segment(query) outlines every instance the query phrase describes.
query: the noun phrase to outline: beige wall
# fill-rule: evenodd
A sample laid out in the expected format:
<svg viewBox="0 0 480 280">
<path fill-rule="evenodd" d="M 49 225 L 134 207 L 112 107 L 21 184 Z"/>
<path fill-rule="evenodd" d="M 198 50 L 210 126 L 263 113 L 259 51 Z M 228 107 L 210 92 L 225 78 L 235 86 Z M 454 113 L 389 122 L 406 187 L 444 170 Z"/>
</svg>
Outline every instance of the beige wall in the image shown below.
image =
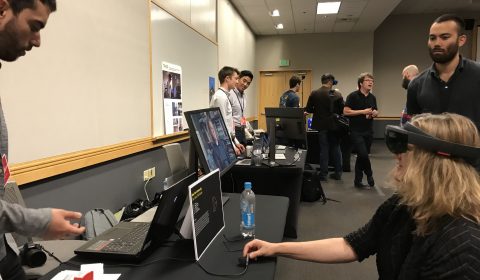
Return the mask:
<svg viewBox="0 0 480 280">
<path fill-rule="evenodd" d="M 250 70 L 255 75 L 255 36 L 228 0 L 218 0 L 218 53 L 219 69 L 226 65 L 238 68 L 240 70 Z M 254 79 L 249 89 L 246 90 L 247 98 L 246 110 L 245 115 L 248 117 L 253 117 L 257 115 L 257 99 L 256 90 L 257 76 Z M 218 85 L 218 79 L 216 76 L 216 81 Z"/>
<path fill-rule="evenodd" d="M 406 65 L 415 64 L 422 70 L 431 66 L 432 62 L 429 56 L 427 46 L 428 32 L 431 24 L 440 14 L 428 14 L 426 15 L 411 15 L 389 16 L 376 30 L 374 36 L 373 67 L 375 78 L 375 87 L 374 91 L 382 116 L 399 116 L 406 102 L 406 92 L 401 86 L 401 72 Z M 472 32 L 467 30 L 467 44 L 460 50 L 465 57 L 471 58 L 471 48 Z M 475 18 L 475 15 L 461 15 L 465 18 Z"/>
<path fill-rule="evenodd" d="M 256 55 L 256 65 L 258 70 L 284 70 L 311 69 L 313 75 L 312 88 L 318 88 L 321 83 L 321 75 L 326 72 L 331 72 L 339 82 L 337 88 L 342 92 L 345 98 L 351 92 L 356 89 L 356 82 L 358 75 L 362 72 L 373 70 L 373 33 L 336 33 L 332 34 L 313 34 L 270 36 L 261 36 L 257 38 Z M 290 67 L 278 67 L 280 59 L 290 59 Z"/>
<path fill-rule="evenodd" d="M 193 28 L 212 41 L 216 41 L 216 16 L 215 12 L 216 10 L 216 0 L 191 1 L 189 0 L 152 0 L 154 2 L 177 18 Z"/>
</svg>

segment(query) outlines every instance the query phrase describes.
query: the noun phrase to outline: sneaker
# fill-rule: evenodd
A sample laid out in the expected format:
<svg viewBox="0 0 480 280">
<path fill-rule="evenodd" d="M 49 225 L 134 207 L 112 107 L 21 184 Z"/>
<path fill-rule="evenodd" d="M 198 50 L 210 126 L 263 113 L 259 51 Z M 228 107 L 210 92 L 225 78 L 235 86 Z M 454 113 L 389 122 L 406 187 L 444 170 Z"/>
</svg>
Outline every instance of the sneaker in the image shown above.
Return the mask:
<svg viewBox="0 0 480 280">
<path fill-rule="evenodd" d="M 323 176 L 321 176 L 320 175 L 319 180 L 325 182 L 327 181 L 327 178 Z"/>
<path fill-rule="evenodd" d="M 367 179 L 368 184 L 370 187 L 374 187 L 375 184 L 373 176 L 368 176 Z"/>
<path fill-rule="evenodd" d="M 332 173 L 328 176 L 332 179 L 337 180 L 341 180 L 341 174 L 337 173 Z"/>
<path fill-rule="evenodd" d="M 355 182 L 354 185 L 355 188 L 368 190 L 372 188 L 371 187 L 360 182 Z"/>
</svg>

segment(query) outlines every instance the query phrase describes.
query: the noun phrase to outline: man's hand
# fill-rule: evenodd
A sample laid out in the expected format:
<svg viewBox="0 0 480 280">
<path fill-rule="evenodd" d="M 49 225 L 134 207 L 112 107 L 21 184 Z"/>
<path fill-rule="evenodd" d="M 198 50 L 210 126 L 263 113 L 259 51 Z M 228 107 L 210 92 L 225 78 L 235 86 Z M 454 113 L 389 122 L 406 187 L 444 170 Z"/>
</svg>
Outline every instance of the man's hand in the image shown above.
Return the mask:
<svg viewBox="0 0 480 280">
<path fill-rule="evenodd" d="M 239 150 L 242 155 L 245 151 L 245 148 L 242 144 L 238 143 L 239 144 L 235 144 L 236 146 Z"/>
<path fill-rule="evenodd" d="M 51 220 L 45 233 L 43 237 L 45 239 L 64 239 L 81 234 L 85 231 L 85 227 L 79 227 L 78 223 L 71 224 L 70 221 L 72 219 L 77 220 L 81 218 L 82 214 L 78 212 L 74 212 L 61 209 L 51 209 Z"/>
<path fill-rule="evenodd" d="M 257 257 L 268 256 L 273 256 L 275 255 L 274 248 L 275 244 L 260 240 L 256 239 L 255 240 L 248 242 L 244 247 L 243 252 L 243 256 L 245 256 L 248 254 L 250 259 L 256 259 Z"/>
<path fill-rule="evenodd" d="M 235 146 L 237 145 L 232 146 L 234 147 L 235 154 L 238 156 L 242 155 L 241 154 L 240 150 Z"/>
<path fill-rule="evenodd" d="M 372 113 L 371 114 L 373 118 L 377 117 L 378 115 L 378 111 L 376 110 L 372 110 Z"/>
<path fill-rule="evenodd" d="M 363 114 L 367 115 L 371 115 L 373 110 L 371 109 L 373 108 L 368 108 L 363 110 Z"/>
</svg>

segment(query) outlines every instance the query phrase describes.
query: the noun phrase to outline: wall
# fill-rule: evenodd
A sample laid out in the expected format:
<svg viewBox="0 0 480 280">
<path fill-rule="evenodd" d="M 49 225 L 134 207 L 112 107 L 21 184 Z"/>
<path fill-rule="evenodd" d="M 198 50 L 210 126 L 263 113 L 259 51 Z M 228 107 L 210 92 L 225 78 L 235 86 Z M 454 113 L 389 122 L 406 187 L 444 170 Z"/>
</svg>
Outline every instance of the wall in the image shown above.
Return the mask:
<svg viewBox="0 0 480 280">
<path fill-rule="evenodd" d="M 253 117 L 257 115 L 257 86 L 258 79 L 255 62 L 256 62 L 255 47 L 255 36 L 228 0 L 218 0 L 218 51 L 219 69 L 226 65 L 238 68 L 240 70 L 250 70 L 255 75 L 252 83 L 246 91 L 247 97 L 247 101 L 245 115 L 248 117 Z M 218 76 L 215 81 L 218 83 Z"/>
<path fill-rule="evenodd" d="M 373 70 L 375 77 L 375 83 L 374 92 L 377 98 L 378 105 L 382 116 L 399 116 L 406 102 L 406 92 L 401 86 L 401 72 L 406 65 L 413 64 L 417 65 L 421 71 L 431 66 L 432 62 L 428 53 L 427 44 L 429 28 L 432 22 L 441 14 L 427 14 L 423 15 L 399 15 L 387 17 L 383 23 L 376 29 L 374 38 L 373 61 Z M 461 50 L 462 54 L 470 59 L 472 51 L 472 32 L 468 30 L 467 34 L 468 38 L 467 43 Z M 463 14 L 463 18 L 475 18 L 475 15 Z"/>
<path fill-rule="evenodd" d="M 371 72 L 373 69 L 373 33 L 335 33 L 333 34 L 309 34 L 293 35 L 271 36 L 259 36 L 257 40 L 256 51 L 256 64 L 258 70 L 282 70 L 311 69 L 313 74 L 312 89 L 318 88 L 321 84 L 321 74 L 328 72 L 333 74 L 339 82 L 337 87 L 345 97 L 356 88 L 357 77 L 362 72 Z M 290 59 L 290 67 L 278 67 L 280 59 Z"/>
</svg>

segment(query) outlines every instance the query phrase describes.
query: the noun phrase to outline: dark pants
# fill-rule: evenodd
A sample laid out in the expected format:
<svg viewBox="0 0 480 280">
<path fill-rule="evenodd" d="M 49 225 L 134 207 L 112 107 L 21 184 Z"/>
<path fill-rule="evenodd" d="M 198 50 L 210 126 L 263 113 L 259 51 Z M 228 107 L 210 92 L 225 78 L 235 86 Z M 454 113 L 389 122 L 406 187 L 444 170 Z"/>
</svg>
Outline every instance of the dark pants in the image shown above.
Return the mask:
<svg viewBox="0 0 480 280">
<path fill-rule="evenodd" d="M 355 132 L 351 131 L 351 138 L 352 144 L 357 153 L 357 157 L 355 165 L 355 183 L 361 183 L 363 176 L 364 172 L 368 177 L 372 177 L 372 172 L 371 165 L 368 154 L 369 154 L 373 138 L 373 134 L 371 131 L 365 132 Z"/>
<path fill-rule="evenodd" d="M 326 130 L 323 130 L 318 132 L 319 141 L 320 155 L 320 176 L 324 178 L 326 178 L 328 174 L 329 153 L 329 144 Z"/>
<path fill-rule="evenodd" d="M 239 142 L 243 145 L 244 145 L 248 144 L 246 142 L 245 131 L 245 127 L 243 126 L 235 126 L 235 136 Z"/>
<path fill-rule="evenodd" d="M 5 241 L 7 253 L 6 257 L 0 261 L 0 274 L 3 280 L 27 280 L 26 275 L 20 263 L 19 257 L 16 254 L 6 243 Z"/>
<path fill-rule="evenodd" d="M 350 135 L 343 135 L 340 139 L 340 146 L 342 159 L 342 163 L 343 171 L 349 171 L 351 170 L 350 163 L 352 147 L 351 146 L 351 139 Z"/>
<path fill-rule="evenodd" d="M 327 135 L 328 139 L 329 149 L 330 160 L 328 161 L 333 164 L 335 173 L 340 174 L 342 173 L 342 154 L 340 148 L 340 141 L 339 137 L 336 133 L 332 131 L 328 131 Z"/>
</svg>

